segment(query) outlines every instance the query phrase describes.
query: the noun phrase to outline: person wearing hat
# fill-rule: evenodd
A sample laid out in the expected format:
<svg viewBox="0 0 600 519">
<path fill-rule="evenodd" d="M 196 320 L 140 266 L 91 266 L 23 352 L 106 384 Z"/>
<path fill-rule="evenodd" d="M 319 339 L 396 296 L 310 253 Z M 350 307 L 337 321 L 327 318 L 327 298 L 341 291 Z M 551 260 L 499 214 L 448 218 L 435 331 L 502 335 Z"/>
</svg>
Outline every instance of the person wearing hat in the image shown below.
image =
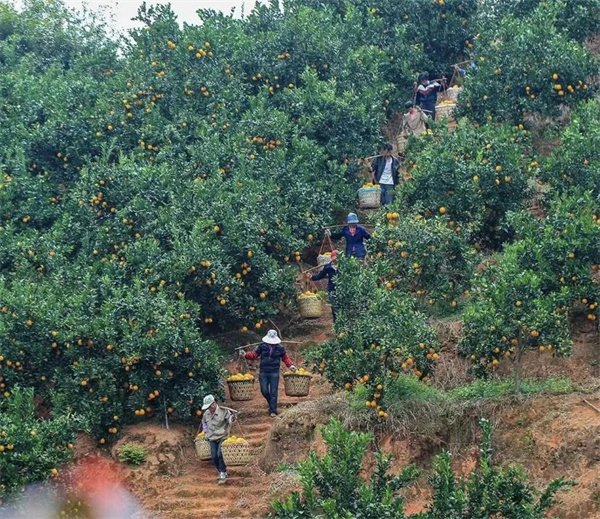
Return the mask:
<svg viewBox="0 0 600 519">
<path fill-rule="evenodd" d="M 429 81 L 429 73 L 425 72 L 418 75 L 418 84 L 414 83 L 415 100 L 416 104 L 433 120 L 435 120 L 435 108 L 437 101 L 437 93 L 443 88 L 441 84 L 436 81 Z"/>
<path fill-rule="evenodd" d="M 385 206 L 393 201 L 393 193 L 394 187 L 398 185 L 399 181 L 399 174 L 400 162 L 398 158 L 392 155 L 393 146 L 389 143 L 386 143 L 383 148 L 383 154 L 376 157 L 371 164 L 371 168 L 374 184 L 379 184 L 381 189 L 381 205 Z"/>
<path fill-rule="evenodd" d="M 219 407 L 213 395 L 209 394 L 204 398 L 202 408 L 202 428 L 208 441 L 209 441 L 212 461 L 219 473 L 218 484 L 224 484 L 227 478 L 227 468 L 223 459 L 221 447 L 222 443 L 229 435 L 231 425 L 235 419 L 234 413 L 230 409 Z"/>
<path fill-rule="evenodd" d="M 312 275 L 308 272 L 307 274 L 312 281 L 318 281 L 327 278 L 328 281 L 327 286 L 328 296 L 332 311 L 333 320 L 334 324 L 336 319 L 336 313 L 333 298 L 335 290 L 335 282 L 334 277 L 338 274 L 337 265 L 337 251 L 333 250 L 331 253 L 331 261 L 325 265 L 323 267 L 321 271 Z"/>
<path fill-rule="evenodd" d="M 282 344 L 276 330 L 269 330 L 263 338 L 261 343 L 254 351 L 248 352 L 240 351 L 240 355 L 249 360 L 253 360 L 260 359 L 259 372 L 259 380 L 261 393 L 268 403 L 269 413 L 271 417 L 277 417 L 278 392 L 280 369 L 280 363 L 283 362 L 292 372 L 297 370 Z"/>
<path fill-rule="evenodd" d="M 366 248 L 364 242 L 365 238 L 370 240 L 371 236 L 367 230 L 362 226 L 358 225 L 359 221 L 358 216 L 354 213 L 349 213 L 347 217 L 347 225 L 342 228 L 341 231 L 333 233 L 328 229 L 325 230 L 325 235 L 330 237 L 335 240 L 342 238 L 344 238 L 346 243 L 345 248 L 345 254 L 348 256 L 353 256 L 361 260 L 366 259 Z"/>
</svg>

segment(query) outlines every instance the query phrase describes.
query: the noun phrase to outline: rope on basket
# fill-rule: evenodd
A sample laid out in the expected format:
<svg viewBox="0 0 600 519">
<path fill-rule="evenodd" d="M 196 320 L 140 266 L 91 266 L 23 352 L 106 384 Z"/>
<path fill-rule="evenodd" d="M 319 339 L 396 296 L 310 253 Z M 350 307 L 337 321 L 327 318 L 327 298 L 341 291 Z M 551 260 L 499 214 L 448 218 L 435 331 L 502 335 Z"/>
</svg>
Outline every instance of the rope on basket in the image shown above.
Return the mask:
<svg viewBox="0 0 600 519">
<path fill-rule="evenodd" d="M 324 254 L 322 253 L 327 251 L 325 249 L 326 243 L 329 247 L 329 251 L 331 252 L 334 250 L 330 235 L 325 235 L 322 242 L 319 253 L 319 255 Z"/>
</svg>

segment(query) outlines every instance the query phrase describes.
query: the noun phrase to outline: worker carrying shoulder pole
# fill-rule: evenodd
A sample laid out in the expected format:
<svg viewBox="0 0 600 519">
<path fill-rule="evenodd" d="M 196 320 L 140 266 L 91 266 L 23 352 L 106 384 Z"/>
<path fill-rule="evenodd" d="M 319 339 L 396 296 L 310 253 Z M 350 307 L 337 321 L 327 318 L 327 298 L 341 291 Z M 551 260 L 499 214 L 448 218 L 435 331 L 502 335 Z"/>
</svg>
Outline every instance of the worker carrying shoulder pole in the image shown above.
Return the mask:
<svg viewBox="0 0 600 519">
<path fill-rule="evenodd" d="M 441 84 L 436 81 L 429 81 L 429 73 L 425 72 L 418 75 L 418 83 L 414 83 L 413 87 L 415 95 L 415 101 L 416 105 L 420 106 L 423 111 L 435 121 L 435 109 L 437 101 L 437 93 L 443 89 L 445 81 L 443 78 Z"/>
<path fill-rule="evenodd" d="M 371 164 L 371 170 L 374 184 L 379 184 L 381 191 L 381 205 L 385 206 L 391 203 L 394 197 L 394 189 L 399 183 L 399 174 L 400 162 L 398 158 L 392 155 L 393 145 L 387 142 L 383 147 L 383 154 L 375 157 Z"/>
<path fill-rule="evenodd" d="M 255 360 L 260 358 L 259 379 L 261 393 L 268 403 L 270 417 L 277 417 L 278 390 L 280 370 L 280 363 L 282 362 L 292 371 L 297 371 L 281 342 L 276 330 L 269 330 L 266 336 L 262 337 L 262 341 L 254 351 L 248 352 L 240 350 L 239 355 L 251 360 Z"/>
<path fill-rule="evenodd" d="M 325 235 L 335 240 L 339 239 L 343 237 L 346 243 L 345 248 L 345 252 L 346 256 L 353 256 L 363 261 L 365 260 L 367 252 L 364 242 L 365 239 L 369 239 L 372 237 L 369 233 L 363 226 L 359 225 L 359 221 L 358 216 L 354 213 L 349 213 L 347 217 L 347 225 L 343 227 L 340 231 L 332 233 L 329 229 L 325 229 Z"/>
<path fill-rule="evenodd" d="M 224 461 L 221 447 L 224 440 L 229 436 L 231 425 L 235 420 L 235 414 L 229 409 L 221 407 L 218 405 L 213 395 L 209 394 L 204 398 L 202 408 L 203 413 L 202 418 L 202 428 L 206 438 L 209 441 L 212 461 L 219 473 L 218 484 L 225 484 L 227 477 L 227 468 Z"/>
</svg>

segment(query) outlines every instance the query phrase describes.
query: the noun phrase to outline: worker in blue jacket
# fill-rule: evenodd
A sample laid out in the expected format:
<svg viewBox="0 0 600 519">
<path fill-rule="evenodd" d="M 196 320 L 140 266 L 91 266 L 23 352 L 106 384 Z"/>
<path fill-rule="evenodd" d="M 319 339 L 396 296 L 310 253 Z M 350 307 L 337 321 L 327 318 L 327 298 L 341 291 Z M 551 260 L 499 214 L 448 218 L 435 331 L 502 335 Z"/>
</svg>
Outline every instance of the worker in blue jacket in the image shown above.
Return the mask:
<svg viewBox="0 0 600 519">
<path fill-rule="evenodd" d="M 341 231 L 332 233 L 329 229 L 326 229 L 325 234 L 335 240 L 342 238 L 345 238 L 345 254 L 348 256 L 353 256 L 363 261 L 366 257 L 367 252 L 364 242 L 365 238 L 370 240 L 371 236 L 367 230 L 362 226 L 358 225 L 359 221 L 358 216 L 354 213 L 349 213 L 347 217 L 347 225 L 342 228 Z"/>
</svg>

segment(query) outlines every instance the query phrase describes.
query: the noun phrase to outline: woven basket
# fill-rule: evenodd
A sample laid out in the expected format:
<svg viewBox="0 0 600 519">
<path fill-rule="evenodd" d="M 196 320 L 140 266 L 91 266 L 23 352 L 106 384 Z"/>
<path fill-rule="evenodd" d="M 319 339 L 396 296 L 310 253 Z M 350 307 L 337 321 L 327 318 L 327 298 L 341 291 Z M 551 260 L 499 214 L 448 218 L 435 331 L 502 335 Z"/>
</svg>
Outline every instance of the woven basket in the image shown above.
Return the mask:
<svg viewBox="0 0 600 519">
<path fill-rule="evenodd" d="M 236 401 L 246 401 L 252 399 L 254 395 L 254 380 L 243 380 L 241 381 L 227 381 L 228 386 L 231 400 Z"/>
<path fill-rule="evenodd" d="M 284 381 L 284 387 L 286 396 L 294 396 L 299 397 L 308 396 L 310 388 L 311 379 L 311 375 L 305 375 L 287 374 L 283 375 Z"/>
<path fill-rule="evenodd" d="M 439 97 L 441 97 L 445 98 L 454 102 L 456 102 L 460 93 L 462 90 L 462 88 L 449 88 Z"/>
<path fill-rule="evenodd" d="M 200 460 L 211 460 L 211 455 L 210 444 L 208 440 L 204 439 L 195 439 L 195 447 L 197 455 Z"/>
<path fill-rule="evenodd" d="M 452 103 L 454 104 L 449 104 L 437 105 L 436 108 L 436 120 L 440 120 L 444 117 L 448 117 L 450 119 L 454 118 L 453 117 L 452 113 L 455 107 L 456 107 L 456 103 Z"/>
<path fill-rule="evenodd" d="M 322 309 L 321 300 L 315 295 L 313 296 L 305 296 L 297 300 L 298 304 L 299 312 L 303 319 L 317 318 L 321 317 L 322 313 Z"/>
<path fill-rule="evenodd" d="M 359 208 L 376 208 L 380 207 L 381 199 L 381 187 L 368 187 L 366 188 L 361 188 L 358 190 Z"/>
<path fill-rule="evenodd" d="M 407 138 L 403 133 L 399 134 L 396 140 L 398 153 L 404 153 L 406 149 L 408 142 L 408 136 Z"/>
<path fill-rule="evenodd" d="M 224 463 L 228 466 L 245 465 L 251 461 L 252 455 L 250 444 L 247 442 L 242 443 L 234 443 L 222 444 L 221 447 Z"/>
<path fill-rule="evenodd" d="M 319 254 L 317 257 L 317 262 L 318 266 L 323 266 L 331 262 L 331 255 Z"/>
</svg>

